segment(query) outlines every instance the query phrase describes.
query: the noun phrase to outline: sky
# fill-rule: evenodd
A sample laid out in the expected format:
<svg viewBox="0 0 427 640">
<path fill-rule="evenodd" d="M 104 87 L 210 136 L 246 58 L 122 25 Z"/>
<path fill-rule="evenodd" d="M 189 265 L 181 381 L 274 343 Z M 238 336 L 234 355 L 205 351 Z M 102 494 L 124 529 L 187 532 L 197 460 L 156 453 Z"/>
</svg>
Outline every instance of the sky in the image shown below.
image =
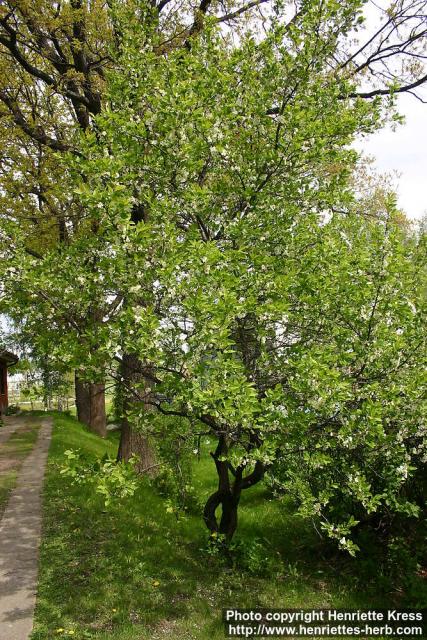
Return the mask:
<svg viewBox="0 0 427 640">
<path fill-rule="evenodd" d="M 427 104 L 423 104 L 412 95 L 400 94 L 398 104 L 399 112 L 405 116 L 405 124 L 398 125 L 394 131 L 389 127 L 359 141 L 355 145 L 357 149 L 375 158 L 375 166 L 380 173 L 396 173 L 394 180 L 398 197 L 398 203 L 409 219 L 419 219 L 427 213 Z"/>
<path fill-rule="evenodd" d="M 358 142 L 354 145 L 357 149 L 374 158 L 377 170 L 381 173 L 395 174 L 394 182 L 398 198 L 398 204 L 408 218 L 413 219 L 421 219 L 427 212 L 427 105 L 418 100 L 414 95 L 402 93 L 398 96 L 397 103 L 399 113 L 405 117 L 405 124 L 396 126 L 394 132 L 390 126 Z M 363 10 L 366 19 L 365 28 L 359 33 L 365 41 L 364 34 L 374 33 L 385 19 L 384 11 L 390 4 L 390 0 L 367 0 Z M 417 89 L 417 94 L 427 101 L 427 87 Z"/>
</svg>

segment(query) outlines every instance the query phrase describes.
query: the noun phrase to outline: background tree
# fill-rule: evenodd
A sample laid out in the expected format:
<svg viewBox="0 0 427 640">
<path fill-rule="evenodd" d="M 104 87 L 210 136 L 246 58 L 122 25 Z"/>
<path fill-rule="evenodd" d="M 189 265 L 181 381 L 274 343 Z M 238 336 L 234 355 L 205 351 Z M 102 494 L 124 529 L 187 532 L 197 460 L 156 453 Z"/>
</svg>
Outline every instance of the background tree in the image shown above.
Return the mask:
<svg viewBox="0 0 427 640">
<path fill-rule="evenodd" d="M 63 6 L 45 2 L 31 4 L 19 3 L 2 3 L 0 26 L 2 85 L 0 89 L 0 99 L 3 106 L 2 123 L 5 143 L 2 161 L 3 229 L 4 240 L 7 245 L 7 261 L 18 238 L 28 255 L 28 261 L 42 260 L 45 250 L 54 243 L 65 244 L 71 241 L 74 234 L 83 231 L 97 232 L 72 198 L 64 165 L 54 158 L 52 151 L 64 152 L 73 147 L 73 138 L 77 129 L 88 129 L 91 114 L 99 112 L 101 97 L 103 52 L 108 45 L 108 31 L 101 3 L 91 4 L 91 8 L 80 2 L 71 2 Z M 76 402 L 79 409 L 79 418 L 100 433 L 105 435 L 105 413 L 102 385 L 88 385 L 76 375 Z M 16 316 L 21 311 L 20 317 L 26 316 L 38 300 L 33 298 L 34 291 L 28 291 L 24 308 L 24 290 L 20 289 L 20 305 L 12 305 Z M 60 324 L 62 331 L 67 331 L 73 320 L 65 313 Z M 91 313 L 95 318 L 99 311 L 94 303 Z M 36 289 L 38 295 L 43 297 L 44 291 Z M 47 307 L 46 297 L 42 304 Z M 81 334 L 85 324 L 83 319 Z"/>
</svg>

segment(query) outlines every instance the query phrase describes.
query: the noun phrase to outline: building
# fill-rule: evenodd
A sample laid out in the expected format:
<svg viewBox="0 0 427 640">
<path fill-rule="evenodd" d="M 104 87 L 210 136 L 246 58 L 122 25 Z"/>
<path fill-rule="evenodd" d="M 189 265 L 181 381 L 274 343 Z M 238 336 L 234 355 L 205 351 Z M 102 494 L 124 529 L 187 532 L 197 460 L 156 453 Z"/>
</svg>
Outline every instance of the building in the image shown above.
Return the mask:
<svg viewBox="0 0 427 640">
<path fill-rule="evenodd" d="M 10 352 L 5 350 L 0 350 L 0 414 L 4 412 L 8 405 L 8 368 L 18 362 L 18 357 Z"/>
</svg>

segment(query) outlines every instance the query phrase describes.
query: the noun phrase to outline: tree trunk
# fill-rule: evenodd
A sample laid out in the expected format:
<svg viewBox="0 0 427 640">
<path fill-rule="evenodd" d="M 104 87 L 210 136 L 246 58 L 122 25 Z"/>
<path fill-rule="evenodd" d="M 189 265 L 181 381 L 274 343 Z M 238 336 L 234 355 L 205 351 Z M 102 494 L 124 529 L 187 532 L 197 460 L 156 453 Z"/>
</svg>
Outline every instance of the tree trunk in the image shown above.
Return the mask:
<svg viewBox="0 0 427 640">
<path fill-rule="evenodd" d="M 77 416 L 78 420 L 89 427 L 90 430 L 102 437 L 106 437 L 106 423 L 105 400 L 105 385 L 102 383 L 86 383 L 80 380 L 76 372 L 75 377 L 75 392 Z"/>
<path fill-rule="evenodd" d="M 89 385 L 90 403 L 90 421 L 89 428 L 95 433 L 102 437 L 106 437 L 107 432 L 106 427 L 105 395 L 105 387 L 104 383 L 92 383 Z"/>
<path fill-rule="evenodd" d="M 128 461 L 133 454 L 139 458 L 135 468 L 140 473 L 146 473 L 150 475 L 154 474 L 155 457 L 154 452 L 148 437 L 133 430 L 128 418 L 124 417 L 121 423 L 121 434 L 117 459 L 120 461 Z"/>
<path fill-rule="evenodd" d="M 222 492 L 218 491 L 211 495 L 206 503 L 204 510 L 204 520 L 207 527 L 211 533 L 218 533 L 225 536 L 226 540 L 231 540 L 237 528 L 238 518 L 238 507 L 241 496 L 235 497 L 232 490 Z M 216 511 L 220 504 L 222 511 L 219 525 L 216 516 Z"/>
<path fill-rule="evenodd" d="M 89 385 L 81 380 L 78 376 L 76 371 L 75 376 L 75 395 L 77 418 L 80 422 L 89 426 L 90 422 L 90 400 Z"/>
<path fill-rule="evenodd" d="M 228 452 L 228 445 L 224 436 L 220 436 L 216 450 L 211 456 L 214 460 L 218 477 L 218 490 L 209 497 L 205 505 L 203 516 L 206 525 L 210 532 L 224 535 L 227 542 L 231 540 L 237 528 L 238 518 L 238 508 L 242 491 L 258 483 L 263 477 L 265 469 L 263 463 L 257 461 L 253 471 L 243 478 L 244 466 L 233 469 L 225 458 Z M 219 524 L 216 515 L 216 510 L 221 505 L 221 518 Z M 230 472 L 234 481 L 230 482 Z"/>
<path fill-rule="evenodd" d="M 132 455 L 136 455 L 138 459 L 135 469 L 142 474 L 155 475 L 155 453 L 149 437 L 132 428 L 132 424 L 129 420 L 128 414 L 134 404 L 141 402 L 132 392 L 135 385 L 144 382 L 144 377 L 141 371 L 141 362 L 135 355 L 129 354 L 124 354 L 122 362 L 121 371 L 123 382 L 123 400 L 121 426 L 121 434 L 117 460 L 122 461 L 128 461 Z M 144 403 L 146 412 L 152 410 L 148 403 Z"/>
</svg>

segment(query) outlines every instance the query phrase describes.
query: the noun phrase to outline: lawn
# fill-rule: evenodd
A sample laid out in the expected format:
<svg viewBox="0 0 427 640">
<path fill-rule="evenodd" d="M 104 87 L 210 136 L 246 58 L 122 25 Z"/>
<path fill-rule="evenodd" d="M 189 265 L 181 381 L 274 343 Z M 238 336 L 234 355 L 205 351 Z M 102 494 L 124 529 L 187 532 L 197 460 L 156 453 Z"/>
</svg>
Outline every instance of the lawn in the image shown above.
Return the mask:
<svg viewBox="0 0 427 640">
<path fill-rule="evenodd" d="M 118 436 L 115 432 L 105 441 L 88 432 L 72 417 L 55 413 L 53 438 L 50 450 L 44 496 L 44 517 L 39 589 L 34 631 L 31 640 L 45 640 L 72 636 L 78 640 L 90 639 L 103 640 L 217 640 L 225 638 L 220 613 L 224 607 L 315 608 L 366 608 L 394 606 L 426 606 L 426 601 L 418 587 L 406 593 L 386 580 L 374 551 L 368 558 L 353 560 L 319 540 L 312 526 L 295 515 L 290 504 L 273 500 L 266 487 L 260 486 L 247 490 L 243 498 L 237 541 L 246 550 L 243 559 L 232 568 L 207 552 L 207 534 L 199 514 L 194 513 L 179 520 L 166 510 L 166 501 L 143 478 L 135 495 L 114 503 L 107 509 L 99 496 L 86 486 L 74 486 L 60 472 L 65 450 L 79 448 L 94 459 L 106 453 L 115 456 Z M 206 496 L 213 486 L 212 464 L 207 454 L 195 466 L 194 483 Z"/>
</svg>

